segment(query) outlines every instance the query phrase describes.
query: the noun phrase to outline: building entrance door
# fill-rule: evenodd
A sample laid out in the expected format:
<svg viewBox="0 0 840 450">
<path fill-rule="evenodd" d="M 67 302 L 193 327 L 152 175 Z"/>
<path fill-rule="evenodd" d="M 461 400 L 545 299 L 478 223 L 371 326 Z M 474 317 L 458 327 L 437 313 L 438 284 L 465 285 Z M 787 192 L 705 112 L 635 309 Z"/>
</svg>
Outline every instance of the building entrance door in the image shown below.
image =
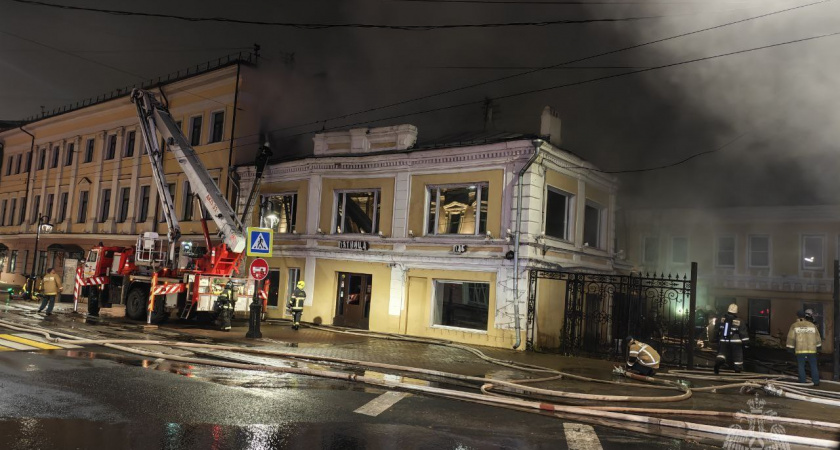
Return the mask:
<svg viewBox="0 0 840 450">
<path fill-rule="evenodd" d="M 266 281 L 269 285 L 267 296 L 267 307 L 272 308 L 277 308 L 281 303 L 284 307 L 286 302 L 279 302 L 279 296 L 280 270 L 270 270 Z"/>
<path fill-rule="evenodd" d="M 370 300 L 372 276 L 368 274 L 361 274 L 340 272 L 338 275 L 338 283 L 336 313 L 333 323 L 338 326 L 343 326 L 368 330 L 369 326 Z"/>
</svg>

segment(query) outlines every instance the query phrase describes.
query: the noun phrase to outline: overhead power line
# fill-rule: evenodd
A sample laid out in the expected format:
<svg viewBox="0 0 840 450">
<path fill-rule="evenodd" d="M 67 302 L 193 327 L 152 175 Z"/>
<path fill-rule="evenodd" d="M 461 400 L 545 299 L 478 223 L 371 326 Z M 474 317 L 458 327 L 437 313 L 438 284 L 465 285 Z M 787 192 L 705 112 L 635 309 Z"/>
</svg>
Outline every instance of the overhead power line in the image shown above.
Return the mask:
<svg viewBox="0 0 840 450">
<path fill-rule="evenodd" d="M 330 24 L 326 23 L 301 23 L 238 19 L 223 17 L 193 17 L 180 15 L 85 7 L 50 3 L 36 0 L 9 0 L 15 2 L 30 5 L 77 11 L 100 13 L 122 16 L 133 16 L 172 19 L 191 22 L 213 22 L 237 24 L 284 27 L 300 29 L 313 30 L 340 28 L 380 29 L 402 31 L 422 31 L 452 29 L 485 28 L 528 27 L 537 27 L 559 25 L 568 25 L 598 23 L 628 22 L 661 18 L 667 16 L 645 16 L 639 17 L 561 20 L 556 20 L 525 22 L 479 23 L 457 24 L 425 25 L 402 25 L 351 23 Z"/>
<path fill-rule="evenodd" d="M 821 0 L 812 3 L 796 6 L 726 23 L 637 44 L 566 61 L 552 65 L 540 67 L 522 72 L 462 86 L 400 101 L 315 121 L 285 127 L 275 131 L 283 131 L 301 127 L 322 124 L 332 121 L 341 120 L 360 115 L 445 95 L 516 78 L 589 60 L 604 56 L 612 55 L 676 39 L 719 29 L 751 21 L 769 17 L 828 2 L 834 0 Z"/>
<path fill-rule="evenodd" d="M 625 5 L 691 5 L 698 4 L 707 5 L 711 2 L 708 0 L 690 1 L 658 1 L 654 0 L 646 1 L 536 1 L 524 0 L 520 1 L 512 0 L 390 0 L 396 2 L 438 3 L 465 4 L 497 4 L 508 5 L 512 4 L 517 5 L 564 6 L 614 5 L 620 6 Z M 728 4 L 748 3 L 746 0 L 739 2 L 732 2 Z"/>
</svg>

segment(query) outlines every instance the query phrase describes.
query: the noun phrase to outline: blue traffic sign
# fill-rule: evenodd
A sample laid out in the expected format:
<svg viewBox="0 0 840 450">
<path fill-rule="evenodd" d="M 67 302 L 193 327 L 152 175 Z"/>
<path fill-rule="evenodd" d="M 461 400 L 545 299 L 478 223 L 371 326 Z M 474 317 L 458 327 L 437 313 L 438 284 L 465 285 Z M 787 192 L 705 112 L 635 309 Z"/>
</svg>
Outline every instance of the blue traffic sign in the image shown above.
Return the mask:
<svg viewBox="0 0 840 450">
<path fill-rule="evenodd" d="M 260 256 L 271 257 L 272 255 L 273 243 L 273 230 L 265 228 L 248 227 L 248 243 L 247 256 Z"/>
</svg>

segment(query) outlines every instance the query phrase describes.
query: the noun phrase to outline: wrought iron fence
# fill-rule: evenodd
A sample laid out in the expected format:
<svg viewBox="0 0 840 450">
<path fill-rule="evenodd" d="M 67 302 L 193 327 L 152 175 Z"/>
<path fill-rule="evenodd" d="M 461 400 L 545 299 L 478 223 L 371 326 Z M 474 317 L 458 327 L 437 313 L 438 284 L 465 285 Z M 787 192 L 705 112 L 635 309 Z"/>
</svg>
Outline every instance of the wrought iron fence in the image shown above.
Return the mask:
<svg viewBox="0 0 840 450">
<path fill-rule="evenodd" d="M 562 301 L 562 325 L 559 350 L 568 355 L 588 354 L 618 358 L 624 354 L 623 340 L 630 335 L 651 345 L 661 353 L 663 363 L 673 365 L 691 365 L 692 355 L 693 328 L 692 293 L 696 291 L 696 270 L 692 270 L 692 277 L 660 274 L 630 275 L 619 275 L 543 270 L 531 270 L 529 282 L 528 325 L 526 339 L 527 348 L 535 349 L 534 334 L 537 315 L 537 300 L 538 280 L 543 279 L 563 281 L 565 285 Z M 549 299 L 545 301 L 560 302 L 559 298 Z"/>
</svg>

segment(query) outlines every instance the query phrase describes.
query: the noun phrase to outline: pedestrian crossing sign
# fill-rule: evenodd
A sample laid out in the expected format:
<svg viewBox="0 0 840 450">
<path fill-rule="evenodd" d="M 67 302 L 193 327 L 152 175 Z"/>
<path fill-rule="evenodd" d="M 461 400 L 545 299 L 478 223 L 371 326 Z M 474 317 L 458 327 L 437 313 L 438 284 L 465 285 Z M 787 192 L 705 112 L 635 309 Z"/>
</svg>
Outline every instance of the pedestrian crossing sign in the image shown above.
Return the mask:
<svg viewBox="0 0 840 450">
<path fill-rule="evenodd" d="M 256 256 L 271 257 L 272 255 L 273 243 L 273 230 L 271 229 L 265 228 L 247 227 L 248 237 L 248 241 L 249 245 L 247 251 L 247 256 Z"/>
</svg>

